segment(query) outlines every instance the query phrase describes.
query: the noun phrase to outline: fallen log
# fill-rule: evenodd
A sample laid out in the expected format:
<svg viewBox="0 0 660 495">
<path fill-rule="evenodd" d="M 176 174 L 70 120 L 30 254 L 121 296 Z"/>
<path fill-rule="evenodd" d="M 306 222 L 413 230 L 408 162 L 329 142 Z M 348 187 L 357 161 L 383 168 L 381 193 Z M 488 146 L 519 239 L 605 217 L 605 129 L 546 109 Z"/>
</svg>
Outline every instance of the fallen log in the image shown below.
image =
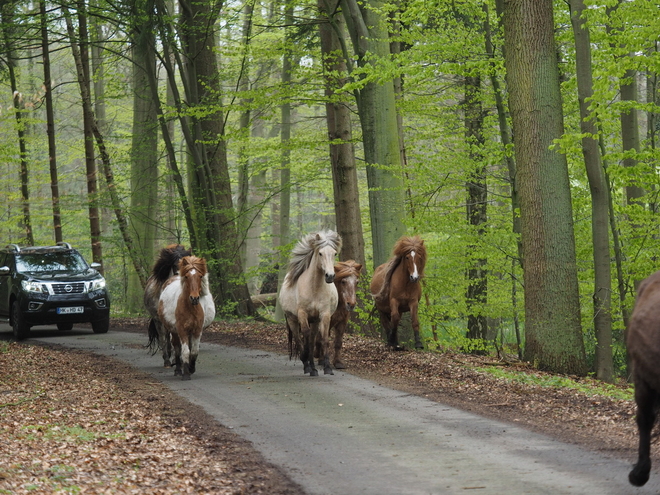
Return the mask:
<svg viewBox="0 0 660 495">
<path fill-rule="evenodd" d="M 251 296 L 252 303 L 256 306 L 260 306 L 267 307 L 271 306 L 273 307 L 276 305 L 277 293 L 267 293 L 265 294 L 259 294 Z"/>
</svg>

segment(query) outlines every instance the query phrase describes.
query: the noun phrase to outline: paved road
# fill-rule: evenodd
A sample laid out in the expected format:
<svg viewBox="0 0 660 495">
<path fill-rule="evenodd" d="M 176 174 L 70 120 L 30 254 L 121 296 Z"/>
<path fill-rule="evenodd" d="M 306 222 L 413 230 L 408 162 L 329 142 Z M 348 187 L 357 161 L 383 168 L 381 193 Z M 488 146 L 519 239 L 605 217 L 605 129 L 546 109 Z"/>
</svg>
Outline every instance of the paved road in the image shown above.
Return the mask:
<svg viewBox="0 0 660 495">
<path fill-rule="evenodd" d="M 627 483 L 627 476 L 631 463 L 613 459 L 553 440 L 513 425 L 493 421 L 421 398 L 386 388 L 343 372 L 313 378 L 303 375 L 301 364 L 278 354 L 202 343 L 196 374 L 191 381 L 183 382 L 161 366 L 162 357 L 149 355 L 143 347 L 146 335 L 111 331 L 104 335 L 95 335 L 90 331 L 57 332 L 32 329 L 32 339 L 90 351 L 126 361 L 159 379 L 180 395 L 203 407 L 221 423 L 231 428 L 250 441 L 272 462 L 280 466 L 312 495 L 465 494 L 511 495 L 570 494 L 619 495 L 660 493 L 660 475 L 656 471 L 645 488 L 634 488 Z M 0 332 L 8 332 L 7 325 L 0 325 Z"/>
</svg>

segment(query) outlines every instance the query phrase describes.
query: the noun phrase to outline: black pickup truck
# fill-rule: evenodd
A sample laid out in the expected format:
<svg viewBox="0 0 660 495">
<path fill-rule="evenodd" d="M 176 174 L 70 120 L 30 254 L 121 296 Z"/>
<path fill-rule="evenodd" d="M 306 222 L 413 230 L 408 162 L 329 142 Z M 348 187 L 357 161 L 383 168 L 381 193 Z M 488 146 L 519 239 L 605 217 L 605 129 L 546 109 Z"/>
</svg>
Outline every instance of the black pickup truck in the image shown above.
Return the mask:
<svg viewBox="0 0 660 495">
<path fill-rule="evenodd" d="M 15 338 L 20 340 L 27 337 L 31 326 L 56 324 L 59 330 L 70 330 L 75 323 L 91 323 L 94 333 L 106 333 L 109 328 L 110 302 L 105 279 L 97 270 L 101 265 L 94 263 L 90 266 L 79 252 L 66 243 L 59 243 L 53 246 L 20 247 L 13 243 L 0 250 L 0 318 L 9 319 Z"/>
</svg>

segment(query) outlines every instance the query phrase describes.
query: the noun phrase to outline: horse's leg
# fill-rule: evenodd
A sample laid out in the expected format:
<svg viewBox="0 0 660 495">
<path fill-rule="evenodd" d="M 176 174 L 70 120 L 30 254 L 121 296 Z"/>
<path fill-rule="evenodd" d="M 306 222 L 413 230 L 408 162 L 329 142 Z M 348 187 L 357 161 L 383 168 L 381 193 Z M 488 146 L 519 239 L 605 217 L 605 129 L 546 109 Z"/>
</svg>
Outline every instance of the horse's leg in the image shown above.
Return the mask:
<svg viewBox="0 0 660 495">
<path fill-rule="evenodd" d="M 335 333 L 334 338 L 334 351 L 333 364 L 336 369 L 346 369 L 346 366 L 342 360 L 343 337 L 347 326 L 347 322 L 349 315 L 347 312 L 346 316 L 341 321 L 335 325 L 334 329 Z"/>
<path fill-rule="evenodd" d="M 419 328 L 418 309 L 418 302 L 411 302 L 409 306 L 414 334 L 415 342 L 415 349 L 423 349 L 424 347 L 421 341 L 420 336 Z"/>
<path fill-rule="evenodd" d="M 170 332 L 166 329 L 164 327 L 160 321 L 156 319 L 154 322 L 158 331 L 159 342 L 162 352 L 164 363 L 164 367 L 168 368 L 172 366 L 171 359 L 171 352 L 172 348 L 170 336 Z"/>
<path fill-rule="evenodd" d="M 638 461 L 629 474 L 629 480 L 632 485 L 637 486 L 643 486 L 648 480 L 651 467 L 650 451 L 651 437 L 651 431 L 655 422 L 656 416 L 656 405 L 659 398 L 658 393 L 651 388 L 645 381 L 638 376 L 635 376 L 635 400 L 637 404 L 637 421 L 639 436 Z"/>
<path fill-rule="evenodd" d="M 298 320 L 300 327 L 300 331 L 302 344 L 300 357 L 304 367 L 304 374 L 308 373 L 312 376 L 318 376 L 318 372 L 315 367 L 314 363 L 313 348 L 313 343 L 311 337 L 311 331 L 308 319 L 308 316 L 306 312 L 302 310 L 298 310 Z"/>
<path fill-rule="evenodd" d="M 181 358 L 183 369 L 182 380 L 191 380 L 190 361 L 190 348 L 188 338 L 182 338 L 179 334 L 179 338 L 181 342 Z"/>
<path fill-rule="evenodd" d="M 199 352 L 199 348 L 201 337 L 201 332 L 200 335 L 194 336 L 191 337 L 190 355 L 189 366 L 190 374 L 194 374 L 196 370 L 196 362 Z"/>
<path fill-rule="evenodd" d="M 181 343 L 179 338 L 176 333 L 171 333 L 171 342 L 173 347 L 175 359 L 175 368 L 174 375 L 178 376 L 182 375 L 182 371 L 181 348 Z"/>
<path fill-rule="evenodd" d="M 388 342 L 390 347 L 394 350 L 403 350 L 403 347 L 399 346 L 398 337 L 398 326 L 400 322 L 401 316 L 399 312 L 398 302 L 394 298 L 390 303 L 390 324 L 388 334 Z"/>
<path fill-rule="evenodd" d="M 322 351 L 324 374 L 328 374 L 333 375 L 334 373 L 330 365 L 329 354 L 329 327 L 332 314 L 328 313 L 321 316 L 321 320 L 318 326 L 319 330 L 317 337 L 320 339 L 320 343 Z"/>
</svg>

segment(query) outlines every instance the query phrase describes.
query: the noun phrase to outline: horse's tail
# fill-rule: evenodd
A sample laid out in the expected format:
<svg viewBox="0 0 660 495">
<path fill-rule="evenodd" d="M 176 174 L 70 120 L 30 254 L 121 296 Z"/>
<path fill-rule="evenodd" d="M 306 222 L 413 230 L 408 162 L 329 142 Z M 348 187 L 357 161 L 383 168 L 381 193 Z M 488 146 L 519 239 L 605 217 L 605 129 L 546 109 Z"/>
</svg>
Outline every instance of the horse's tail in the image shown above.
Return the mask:
<svg viewBox="0 0 660 495">
<path fill-rule="evenodd" d="M 293 335 L 292 331 L 288 322 L 285 318 L 288 337 L 289 358 L 292 359 L 293 357 Z"/>
<path fill-rule="evenodd" d="M 148 331 L 148 335 L 149 341 L 147 346 L 151 352 L 152 355 L 156 354 L 160 347 L 159 336 L 155 321 L 152 317 L 149 322 Z"/>
<path fill-rule="evenodd" d="M 298 339 L 294 339 L 293 332 L 287 319 L 286 324 L 288 335 L 288 339 L 289 355 L 290 359 L 296 358 L 300 356 L 300 350 L 298 343 Z"/>
</svg>

